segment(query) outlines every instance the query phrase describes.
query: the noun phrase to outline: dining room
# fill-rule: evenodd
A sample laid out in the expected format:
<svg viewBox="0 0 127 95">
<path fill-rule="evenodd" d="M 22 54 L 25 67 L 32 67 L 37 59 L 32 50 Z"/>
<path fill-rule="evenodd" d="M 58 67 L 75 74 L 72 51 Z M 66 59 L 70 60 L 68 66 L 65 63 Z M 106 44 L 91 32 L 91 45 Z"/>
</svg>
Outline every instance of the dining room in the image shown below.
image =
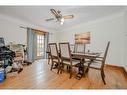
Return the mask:
<svg viewBox="0 0 127 95">
<path fill-rule="evenodd" d="M 127 6 L 64 6 L 0 6 L 0 44 L 0 89 L 126 89 L 127 87 L 127 49 L 126 51 L 127 45 L 127 26 Z M 15 52 L 14 56 L 11 56 L 11 65 L 5 64 L 8 57 L 4 56 L 10 51 Z M 22 71 L 15 72 L 21 67 Z M 14 50 L 18 47 L 18 53 Z M 14 49 L 9 47 L 15 46 Z M 19 55 L 19 50 L 21 51 Z M 8 62 L 10 62 L 10 57 Z M 19 56 L 21 57 L 19 60 Z M 7 53 L 4 52 L 7 51 Z"/>
</svg>

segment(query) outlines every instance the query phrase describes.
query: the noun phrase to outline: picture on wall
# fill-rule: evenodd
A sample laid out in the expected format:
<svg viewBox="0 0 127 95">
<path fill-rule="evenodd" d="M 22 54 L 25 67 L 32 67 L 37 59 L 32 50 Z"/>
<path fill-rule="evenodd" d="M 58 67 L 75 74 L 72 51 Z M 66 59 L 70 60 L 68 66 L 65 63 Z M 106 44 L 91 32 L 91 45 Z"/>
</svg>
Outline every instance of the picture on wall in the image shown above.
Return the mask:
<svg viewBox="0 0 127 95">
<path fill-rule="evenodd" d="M 75 35 L 75 44 L 90 44 L 90 32 L 84 32 L 86 33 L 76 34 Z"/>
</svg>

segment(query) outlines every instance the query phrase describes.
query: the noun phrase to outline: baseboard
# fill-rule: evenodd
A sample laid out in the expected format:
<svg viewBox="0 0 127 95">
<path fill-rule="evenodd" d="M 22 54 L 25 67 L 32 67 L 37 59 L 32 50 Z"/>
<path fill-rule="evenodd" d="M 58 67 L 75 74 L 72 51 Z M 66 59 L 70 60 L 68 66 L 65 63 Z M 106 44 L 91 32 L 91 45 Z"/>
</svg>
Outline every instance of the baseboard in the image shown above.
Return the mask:
<svg viewBox="0 0 127 95">
<path fill-rule="evenodd" d="M 123 72 L 127 79 L 127 72 L 125 68 L 123 66 Z"/>
<path fill-rule="evenodd" d="M 127 67 L 124 68 L 127 73 Z"/>
<path fill-rule="evenodd" d="M 108 64 L 105 64 L 106 67 L 109 67 L 114 69 L 118 69 L 122 70 L 124 68 L 121 66 L 112 65 Z"/>
<path fill-rule="evenodd" d="M 108 67 L 119 70 L 124 74 L 127 79 L 127 72 L 125 68 L 121 66 L 118 66 L 106 64 L 105 66 Z"/>
</svg>

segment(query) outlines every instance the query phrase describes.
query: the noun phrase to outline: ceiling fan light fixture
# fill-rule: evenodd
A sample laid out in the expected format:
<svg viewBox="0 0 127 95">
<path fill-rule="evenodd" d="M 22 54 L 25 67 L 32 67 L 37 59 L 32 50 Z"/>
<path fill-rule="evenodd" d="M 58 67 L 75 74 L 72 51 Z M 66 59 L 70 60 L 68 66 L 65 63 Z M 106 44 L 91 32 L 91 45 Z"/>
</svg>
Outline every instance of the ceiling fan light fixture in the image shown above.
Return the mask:
<svg viewBox="0 0 127 95">
<path fill-rule="evenodd" d="M 64 22 L 64 18 L 61 18 L 61 22 Z"/>
<path fill-rule="evenodd" d="M 63 22 L 60 22 L 61 25 L 63 25 Z"/>
<path fill-rule="evenodd" d="M 64 18 L 61 18 L 60 20 L 60 24 L 63 25 L 64 21 Z"/>
<path fill-rule="evenodd" d="M 51 13 L 53 14 L 55 18 L 50 18 L 45 20 L 48 21 L 55 20 L 56 18 L 56 22 L 59 22 L 61 26 L 62 25 L 63 25 L 65 20 L 67 19 L 71 19 L 75 16 L 71 15 L 68 15 L 62 16 L 61 11 L 58 10 L 58 11 L 54 9 L 50 9 Z"/>
</svg>

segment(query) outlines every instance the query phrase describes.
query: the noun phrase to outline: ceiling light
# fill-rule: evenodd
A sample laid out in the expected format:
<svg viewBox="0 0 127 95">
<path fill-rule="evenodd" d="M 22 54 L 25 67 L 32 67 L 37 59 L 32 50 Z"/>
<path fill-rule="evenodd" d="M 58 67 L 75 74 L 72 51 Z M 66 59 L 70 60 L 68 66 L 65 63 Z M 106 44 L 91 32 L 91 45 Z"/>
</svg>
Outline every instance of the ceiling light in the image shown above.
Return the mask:
<svg viewBox="0 0 127 95">
<path fill-rule="evenodd" d="M 63 25 L 63 22 L 61 20 L 60 24 Z"/>
<path fill-rule="evenodd" d="M 64 18 L 61 18 L 60 23 L 62 26 L 64 22 Z"/>
<path fill-rule="evenodd" d="M 64 22 L 64 18 L 61 18 L 61 22 Z"/>
</svg>

